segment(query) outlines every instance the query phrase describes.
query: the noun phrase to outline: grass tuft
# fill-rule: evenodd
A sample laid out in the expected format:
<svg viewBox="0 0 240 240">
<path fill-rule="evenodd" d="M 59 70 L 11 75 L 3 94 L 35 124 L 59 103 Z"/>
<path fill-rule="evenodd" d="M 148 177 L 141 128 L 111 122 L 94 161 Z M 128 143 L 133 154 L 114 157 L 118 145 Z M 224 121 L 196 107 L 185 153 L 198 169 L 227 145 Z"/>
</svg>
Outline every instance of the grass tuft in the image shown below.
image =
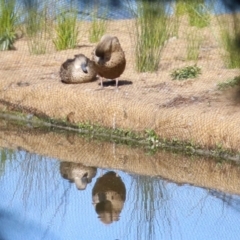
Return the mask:
<svg viewBox="0 0 240 240">
<path fill-rule="evenodd" d="M 196 78 L 200 73 L 201 75 L 201 68 L 197 67 L 199 66 L 193 65 L 195 66 L 189 66 L 182 68 L 175 69 L 171 74 L 172 80 L 182 80 L 192 78 Z"/>
<path fill-rule="evenodd" d="M 176 0 L 175 13 L 178 16 L 188 15 L 189 21 L 190 26 L 194 26 L 200 28 L 206 27 L 209 26 L 210 22 L 210 15 L 209 10 L 204 0 Z"/>
<path fill-rule="evenodd" d="M 15 49 L 13 45 L 16 39 L 16 26 L 18 22 L 18 17 L 17 13 L 15 9 L 16 5 L 16 1 L 14 0 L 10 0 L 8 1 L 4 0 L 0 0 L 0 49 L 1 51 Z"/>
<path fill-rule="evenodd" d="M 89 40 L 91 43 L 95 43 L 99 41 L 104 34 L 106 33 L 107 25 L 107 21 L 104 16 L 101 18 L 98 17 L 98 13 L 97 8 L 95 8 L 92 14 L 92 20 L 91 25 L 89 31 Z"/>
<path fill-rule="evenodd" d="M 198 60 L 200 47 L 202 42 L 203 41 L 201 35 L 200 37 L 200 33 L 196 30 L 194 30 L 190 29 L 192 30 L 188 33 L 187 34 L 187 60 L 191 60 L 195 61 Z"/>
<path fill-rule="evenodd" d="M 62 11 L 57 17 L 57 23 L 55 28 L 56 34 L 56 38 L 53 40 L 56 50 L 59 50 L 72 49 L 76 47 L 78 40 L 78 36 L 79 32 L 77 24 L 77 13 L 78 12 L 73 9 L 69 10 L 71 11 Z"/>
<path fill-rule="evenodd" d="M 240 76 L 237 76 L 232 79 L 230 79 L 228 80 L 217 84 L 218 89 L 221 90 L 225 90 L 229 88 L 234 88 L 232 87 L 239 86 L 240 84 Z"/>
<path fill-rule="evenodd" d="M 137 3 L 137 9 L 135 13 L 136 19 L 135 24 L 136 22 L 135 29 L 136 31 L 134 35 L 135 45 L 136 66 L 137 72 L 153 72 L 158 70 L 159 64 L 161 57 L 161 52 L 163 48 L 165 41 L 169 38 L 171 29 L 168 19 L 167 12 L 164 2 L 146 2 L 142 0 Z"/>
</svg>

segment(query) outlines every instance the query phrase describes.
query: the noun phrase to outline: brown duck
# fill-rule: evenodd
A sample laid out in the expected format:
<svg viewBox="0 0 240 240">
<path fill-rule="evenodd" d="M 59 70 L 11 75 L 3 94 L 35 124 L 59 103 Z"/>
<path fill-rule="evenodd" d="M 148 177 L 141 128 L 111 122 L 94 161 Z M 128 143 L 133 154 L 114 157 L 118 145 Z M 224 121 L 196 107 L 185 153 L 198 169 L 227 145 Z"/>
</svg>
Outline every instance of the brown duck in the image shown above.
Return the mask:
<svg viewBox="0 0 240 240">
<path fill-rule="evenodd" d="M 62 82 L 65 83 L 83 83 L 93 81 L 97 74 L 94 68 L 94 63 L 84 55 L 82 54 L 78 54 L 77 56 L 76 54 L 74 59 L 68 59 L 61 65 L 60 72 L 60 77 Z"/>
<path fill-rule="evenodd" d="M 118 86 L 118 80 L 119 76 L 123 73 L 125 69 L 126 63 L 125 55 L 123 51 L 119 41 L 117 37 L 109 35 L 104 35 L 99 42 L 93 52 L 93 58 L 92 58 L 95 64 L 95 69 L 101 80 L 101 87 L 103 87 L 103 78 L 112 79 L 116 79 L 116 89 Z"/>
</svg>

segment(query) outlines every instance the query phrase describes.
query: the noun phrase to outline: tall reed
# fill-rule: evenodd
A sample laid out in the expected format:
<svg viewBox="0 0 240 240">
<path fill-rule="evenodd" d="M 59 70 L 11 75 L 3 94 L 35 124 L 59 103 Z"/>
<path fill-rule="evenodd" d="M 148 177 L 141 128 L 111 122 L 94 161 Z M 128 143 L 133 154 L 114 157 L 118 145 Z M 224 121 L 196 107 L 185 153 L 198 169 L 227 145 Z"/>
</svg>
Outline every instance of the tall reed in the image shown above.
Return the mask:
<svg viewBox="0 0 240 240">
<path fill-rule="evenodd" d="M 27 37 L 28 43 L 29 52 L 36 55 L 41 54 L 45 54 L 47 51 L 47 39 L 51 37 L 52 37 L 51 32 L 52 25 L 54 17 L 55 16 L 51 16 L 50 12 L 54 7 L 54 0 L 49 2 L 46 0 L 42 1 L 36 0 L 23 0 L 25 17 L 24 24 L 25 28 L 24 29 Z"/>
<path fill-rule="evenodd" d="M 220 43 L 225 51 L 222 54 L 223 60 L 225 63 L 226 67 L 231 68 L 239 68 L 240 66 L 240 57 L 239 53 L 240 31 L 240 27 L 239 22 L 240 24 L 240 18 L 238 15 L 234 14 L 231 16 L 232 15 L 226 16 L 221 16 L 217 18 L 218 20 L 219 27 L 220 31 Z"/>
<path fill-rule="evenodd" d="M 96 5 L 93 12 L 91 15 L 91 25 L 89 31 L 89 41 L 93 43 L 98 42 L 100 40 L 101 36 L 105 34 L 107 29 L 107 24 L 106 15 L 107 15 L 106 13 L 102 15 L 100 19 L 98 16 L 98 8 Z"/>
<path fill-rule="evenodd" d="M 169 38 L 171 30 L 169 23 L 166 9 L 163 1 L 155 2 L 146 2 L 142 0 L 137 3 L 137 9 L 135 13 L 136 18 L 135 23 L 135 47 L 136 67 L 137 71 L 142 72 L 153 72 L 158 70 L 161 54 L 165 41 Z"/>
<path fill-rule="evenodd" d="M 194 26 L 199 28 L 203 28 L 204 27 L 209 26 L 210 22 L 210 15 L 209 11 L 212 6 L 210 4 L 207 6 L 204 0 L 176 0 L 175 13 L 178 16 L 188 15 L 189 22 L 190 26 Z"/>
</svg>

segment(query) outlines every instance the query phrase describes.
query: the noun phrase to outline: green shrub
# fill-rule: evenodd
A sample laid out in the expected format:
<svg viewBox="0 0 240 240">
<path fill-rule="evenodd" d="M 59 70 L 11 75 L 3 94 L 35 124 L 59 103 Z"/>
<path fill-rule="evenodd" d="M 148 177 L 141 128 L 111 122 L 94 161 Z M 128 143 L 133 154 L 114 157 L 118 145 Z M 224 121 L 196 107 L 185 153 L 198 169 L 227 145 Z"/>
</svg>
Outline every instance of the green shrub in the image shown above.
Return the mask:
<svg viewBox="0 0 240 240">
<path fill-rule="evenodd" d="M 210 15 L 209 10 L 206 6 L 206 4 L 204 0 L 176 0 L 175 15 L 180 16 L 187 14 L 189 18 L 189 22 L 190 26 L 195 26 L 199 28 L 203 28 L 204 27 L 209 26 L 210 22 Z"/>
<path fill-rule="evenodd" d="M 15 10 L 16 4 L 15 0 L 0 0 L 0 50 L 9 50 L 14 49 L 13 45 L 16 39 L 16 26 L 18 22 L 18 16 Z"/>
<path fill-rule="evenodd" d="M 196 61 L 197 60 L 199 56 L 199 52 L 200 46 L 202 42 L 202 38 L 197 30 L 198 29 L 193 30 L 191 29 L 192 30 L 188 33 L 187 34 L 187 60 L 192 60 Z"/>
<path fill-rule="evenodd" d="M 92 14 L 92 20 L 91 25 L 89 31 L 89 41 L 92 43 L 98 42 L 101 38 L 106 32 L 107 26 L 107 21 L 104 16 L 100 19 L 99 17 L 98 19 L 97 8 L 95 8 Z"/>
<path fill-rule="evenodd" d="M 79 34 L 77 23 L 77 11 L 73 10 L 71 10 L 67 12 L 61 12 L 57 17 L 57 22 L 55 27 L 56 33 L 56 37 L 53 41 L 54 44 L 56 49 L 59 50 L 71 49 L 76 47 L 78 39 L 78 32 Z"/>
<path fill-rule="evenodd" d="M 232 79 L 230 79 L 228 80 L 217 84 L 219 90 L 224 90 L 230 88 L 234 88 L 232 87 L 239 86 L 240 84 L 240 76 L 237 76 Z"/>
<path fill-rule="evenodd" d="M 134 33 L 135 41 L 135 47 L 136 67 L 138 72 L 153 72 L 158 70 L 158 68 L 161 56 L 161 52 L 165 42 L 169 38 L 171 30 L 169 23 L 168 18 L 164 3 L 160 1 L 158 2 L 146 2 L 142 0 L 138 2 L 136 15 L 135 28 L 136 32 Z"/>
<path fill-rule="evenodd" d="M 200 73 L 201 75 L 201 68 L 197 67 L 199 66 L 193 65 L 195 66 L 189 66 L 182 68 L 175 69 L 171 74 L 172 79 L 175 80 L 180 80 L 192 78 L 196 78 Z"/>
</svg>

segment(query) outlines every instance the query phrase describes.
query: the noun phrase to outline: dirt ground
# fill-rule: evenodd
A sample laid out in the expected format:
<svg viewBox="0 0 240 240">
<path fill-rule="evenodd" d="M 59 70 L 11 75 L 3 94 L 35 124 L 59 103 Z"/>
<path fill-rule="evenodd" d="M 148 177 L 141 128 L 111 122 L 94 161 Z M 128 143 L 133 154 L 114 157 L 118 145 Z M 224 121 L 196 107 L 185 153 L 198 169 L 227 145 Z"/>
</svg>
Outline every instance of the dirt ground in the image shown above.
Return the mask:
<svg viewBox="0 0 240 240">
<path fill-rule="evenodd" d="M 60 65 L 68 58 L 72 58 L 74 54 L 82 53 L 89 57 L 95 45 L 89 43 L 87 34 L 83 35 L 76 49 L 57 52 L 53 49 L 51 39 L 48 45 L 48 53 L 41 55 L 30 55 L 28 48 L 28 42 L 25 36 L 15 43 L 17 51 L 0 52 L 0 110 L 23 108 L 36 115 L 44 115 L 56 119 L 67 119 L 73 123 L 88 122 L 114 128 L 129 129 L 136 131 L 141 131 L 152 128 L 160 137 L 170 139 L 188 140 L 207 148 L 219 146 L 229 149 L 240 150 L 240 92 L 238 87 L 225 91 L 218 91 L 217 83 L 225 81 L 239 75 L 239 70 L 226 68 L 221 57 L 220 46 L 217 37 L 217 28 L 213 22 L 210 27 L 200 30 L 204 40 L 201 45 L 199 58 L 197 64 L 202 70 L 202 74 L 196 79 L 181 81 L 173 81 L 170 76 L 173 69 L 195 64 L 186 60 L 186 51 L 187 47 L 186 36 L 186 22 L 181 23 L 178 38 L 172 37 L 165 44 L 158 72 L 154 73 L 136 73 L 134 65 L 134 42 L 132 36 L 132 20 L 123 21 L 111 21 L 108 26 L 108 33 L 118 36 L 126 55 L 127 63 L 126 69 L 120 78 L 119 91 L 115 91 L 111 84 L 105 84 L 105 88 L 101 91 L 98 81 L 81 84 L 64 84 L 60 81 L 59 74 Z"/>
</svg>

